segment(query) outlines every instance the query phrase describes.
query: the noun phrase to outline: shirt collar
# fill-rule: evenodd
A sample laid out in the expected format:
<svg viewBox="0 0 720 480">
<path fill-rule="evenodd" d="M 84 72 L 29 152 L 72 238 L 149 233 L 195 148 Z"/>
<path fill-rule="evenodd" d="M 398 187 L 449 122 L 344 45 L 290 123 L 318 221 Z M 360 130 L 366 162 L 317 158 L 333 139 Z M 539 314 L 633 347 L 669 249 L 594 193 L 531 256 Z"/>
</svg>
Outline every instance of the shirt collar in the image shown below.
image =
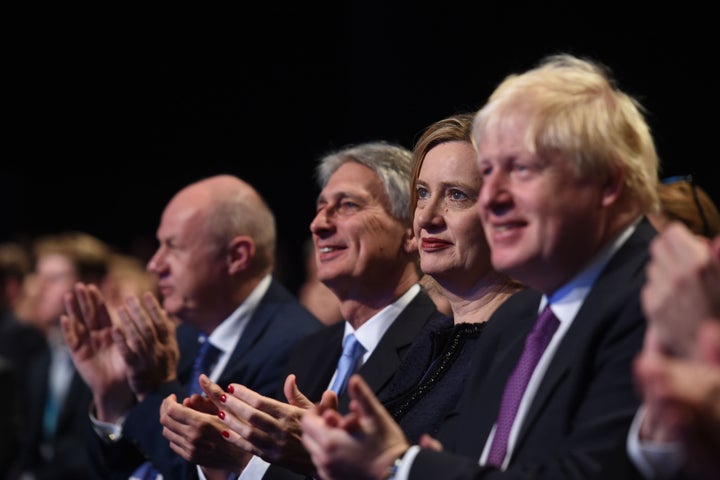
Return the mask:
<svg viewBox="0 0 720 480">
<path fill-rule="evenodd" d="M 368 358 L 380 341 L 382 337 L 398 316 L 416 296 L 421 290 L 420 285 L 416 283 L 412 286 L 401 296 L 395 301 L 381 310 L 364 323 L 355 331 L 349 322 L 345 322 L 345 329 L 343 339 L 349 334 L 354 333 L 359 342 L 367 350 L 363 360 Z"/>
<path fill-rule="evenodd" d="M 269 274 L 262 279 L 245 300 L 238 306 L 234 312 L 217 327 L 211 334 L 208 339 L 212 344 L 220 349 L 225 353 L 232 352 L 246 326 L 269 287 L 271 282 L 271 275 Z"/>
<path fill-rule="evenodd" d="M 634 232 L 641 219 L 640 217 L 616 236 L 614 240 L 608 243 L 597 253 L 588 266 L 567 283 L 554 292 L 550 297 L 544 294 L 539 306 L 540 312 L 549 301 L 554 314 L 561 323 L 572 320 L 578 312 L 594 283 L 614 255 Z"/>
</svg>

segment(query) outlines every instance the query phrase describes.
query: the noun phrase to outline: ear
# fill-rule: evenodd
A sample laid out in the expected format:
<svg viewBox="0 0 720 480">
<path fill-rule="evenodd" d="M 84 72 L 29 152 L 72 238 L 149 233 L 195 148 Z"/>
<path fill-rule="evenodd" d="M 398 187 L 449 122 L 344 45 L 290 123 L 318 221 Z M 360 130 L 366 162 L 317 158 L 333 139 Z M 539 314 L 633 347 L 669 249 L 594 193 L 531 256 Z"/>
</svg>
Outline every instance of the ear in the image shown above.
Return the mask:
<svg viewBox="0 0 720 480">
<path fill-rule="evenodd" d="M 601 198 L 602 206 L 606 208 L 616 203 L 622 194 L 624 188 L 625 174 L 625 168 L 620 167 L 609 173 L 604 185 Z"/>
<path fill-rule="evenodd" d="M 255 245 L 253 239 L 248 236 L 236 236 L 230 241 L 227 256 L 228 269 L 230 274 L 235 274 L 239 272 L 244 271 L 250 268 L 251 262 L 255 254 Z"/>
<path fill-rule="evenodd" d="M 408 227 L 405 231 L 404 235 L 403 246 L 404 251 L 408 254 L 413 254 L 417 252 L 418 248 L 417 240 L 411 227 Z"/>
</svg>

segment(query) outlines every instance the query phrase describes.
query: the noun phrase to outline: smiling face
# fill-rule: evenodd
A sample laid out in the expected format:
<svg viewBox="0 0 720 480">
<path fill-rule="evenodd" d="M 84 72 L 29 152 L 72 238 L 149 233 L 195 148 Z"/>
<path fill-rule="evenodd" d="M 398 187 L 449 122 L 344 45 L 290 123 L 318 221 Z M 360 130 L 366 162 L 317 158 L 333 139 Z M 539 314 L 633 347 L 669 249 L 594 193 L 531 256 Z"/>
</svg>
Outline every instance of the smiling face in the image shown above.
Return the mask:
<svg viewBox="0 0 720 480">
<path fill-rule="evenodd" d="M 318 278 L 335 292 L 341 298 L 357 288 L 382 288 L 390 281 L 396 282 L 397 265 L 406 265 L 408 261 L 407 240 L 410 232 L 401 221 L 390 215 L 388 198 L 380 179 L 372 169 L 355 162 L 348 162 L 339 167 L 332 175 L 318 197 L 316 215 L 310 226 L 315 247 Z"/>
<path fill-rule="evenodd" d="M 551 293 L 568 281 L 582 269 L 603 244 L 607 221 L 602 186 L 577 174 L 570 160 L 559 154 L 540 156 L 530 151 L 524 142 L 527 120 L 519 118 L 514 122 L 505 124 L 502 130 L 496 129 L 485 131 L 477 143 L 479 156 L 479 168 L 484 182 L 478 204 L 492 255 L 492 262 L 495 268 L 544 293 Z"/>
<path fill-rule="evenodd" d="M 416 183 L 417 203 L 414 215 L 414 231 L 418 244 L 423 272 L 430 275 L 445 288 L 454 289 L 464 284 L 472 285 L 491 269 L 489 248 L 483 232 L 479 211 L 476 205 L 482 181 L 476 162 L 476 153 L 471 144 L 464 141 L 452 141 L 439 144 L 428 151 L 423 160 Z"/>
</svg>

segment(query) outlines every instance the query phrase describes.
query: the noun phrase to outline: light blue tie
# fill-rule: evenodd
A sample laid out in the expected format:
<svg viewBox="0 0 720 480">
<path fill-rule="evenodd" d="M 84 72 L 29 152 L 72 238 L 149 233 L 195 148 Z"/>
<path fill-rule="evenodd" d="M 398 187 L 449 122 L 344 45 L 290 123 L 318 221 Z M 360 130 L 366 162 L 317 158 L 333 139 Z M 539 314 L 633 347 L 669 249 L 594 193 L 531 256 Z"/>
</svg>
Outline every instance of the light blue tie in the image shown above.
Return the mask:
<svg viewBox="0 0 720 480">
<path fill-rule="evenodd" d="M 365 349 L 356 338 L 353 333 L 344 338 L 343 350 L 342 354 L 338 362 L 337 373 L 331 388 L 337 395 L 341 395 L 345 390 L 349 377 L 358 370 L 361 363 L 362 357 L 366 351 Z"/>
</svg>

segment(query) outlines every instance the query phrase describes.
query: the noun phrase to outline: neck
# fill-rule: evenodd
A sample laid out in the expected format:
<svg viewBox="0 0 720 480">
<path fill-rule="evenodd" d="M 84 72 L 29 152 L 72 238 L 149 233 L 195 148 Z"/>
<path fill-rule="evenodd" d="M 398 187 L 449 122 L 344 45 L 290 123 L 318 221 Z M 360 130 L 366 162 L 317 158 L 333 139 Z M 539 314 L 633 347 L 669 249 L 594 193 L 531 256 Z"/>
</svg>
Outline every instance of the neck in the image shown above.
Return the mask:
<svg viewBox="0 0 720 480">
<path fill-rule="evenodd" d="M 352 325 L 354 329 L 357 329 L 375 315 L 406 293 L 411 286 L 418 282 L 417 275 L 406 277 L 391 289 L 375 289 L 374 291 L 354 292 L 346 292 L 342 297 L 336 293 L 340 301 L 340 310 L 344 319 Z"/>
<path fill-rule="evenodd" d="M 454 323 L 481 323 L 486 322 L 500 305 L 508 298 L 523 288 L 521 285 L 495 271 L 488 275 L 470 292 L 460 295 L 446 291 L 445 295 L 449 302 L 453 315 Z"/>
</svg>

